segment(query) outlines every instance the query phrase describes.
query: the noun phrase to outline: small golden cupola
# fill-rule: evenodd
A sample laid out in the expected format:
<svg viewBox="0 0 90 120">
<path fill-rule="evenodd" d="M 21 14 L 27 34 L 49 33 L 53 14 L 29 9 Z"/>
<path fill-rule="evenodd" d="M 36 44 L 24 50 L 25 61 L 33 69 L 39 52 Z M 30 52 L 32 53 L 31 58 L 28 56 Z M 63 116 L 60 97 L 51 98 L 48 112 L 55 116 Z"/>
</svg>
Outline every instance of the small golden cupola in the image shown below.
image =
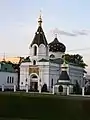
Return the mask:
<svg viewBox="0 0 90 120">
<path fill-rule="evenodd" d="M 42 21 L 41 12 L 40 10 L 40 15 L 38 21 L 39 26 L 42 26 Z"/>
</svg>

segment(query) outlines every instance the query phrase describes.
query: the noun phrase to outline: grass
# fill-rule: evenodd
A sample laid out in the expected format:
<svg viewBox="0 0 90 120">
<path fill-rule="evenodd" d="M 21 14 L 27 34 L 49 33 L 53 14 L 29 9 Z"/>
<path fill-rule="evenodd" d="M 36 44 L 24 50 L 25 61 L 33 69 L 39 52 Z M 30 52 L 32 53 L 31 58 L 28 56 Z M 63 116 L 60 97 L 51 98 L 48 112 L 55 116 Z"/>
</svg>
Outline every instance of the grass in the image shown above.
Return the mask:
<svg viewBox="0 0 90 120">
<path fill-rule="evenodd" d="M 83 120 L 90 119 L 90 100 L 89 98 L 79 97 L 73 97 L 52 95 L 34 94 L 28 94 L 20 92 L 21 93 L 11 93 L 9 92 L 5 93 L 1 92 L 0 95 L 0 116 L 2 120 L 15 120 L 30 120 L 60 120 Z"/>
</svg>

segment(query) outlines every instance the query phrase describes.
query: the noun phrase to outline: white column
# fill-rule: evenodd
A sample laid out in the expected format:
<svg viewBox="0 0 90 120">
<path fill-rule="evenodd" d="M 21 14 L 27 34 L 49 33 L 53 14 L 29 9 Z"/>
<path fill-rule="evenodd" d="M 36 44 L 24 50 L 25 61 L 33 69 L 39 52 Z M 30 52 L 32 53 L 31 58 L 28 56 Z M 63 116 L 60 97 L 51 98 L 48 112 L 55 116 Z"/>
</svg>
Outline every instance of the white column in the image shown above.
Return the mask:
<svg viewBox="0 0 90 120">
<path fill-rule="evenodd" d="M 28 94 L 28 85 L 26 85 L 26 91 Z"/>
<path fill-rule="evenodd" d="M 55 93 L 54 89 L 54 85 L 53 88 L 53 95 Z"/>
<path fill-rule="evenodd" d="M 82 87 L 82 96 L 84 96 L 84 87 Z"/>
<path fill-rule="evenodd" d="M 39 85 L 39 93 L 41 93 L 41 85 Z"/>
<path fill-rule="evenodd" d="M 2 91 L 4 91 L 4 83 L 2 86 Z"/>
<path fill-rule="evenodd" d="M 69 86 L 67 86 L 67 95 L 69 95 Z"/>
<path fill-rule="evenodd" d="M 40 70 L 40 78 L 42 82 L 43 79 L 43 67 L 41 67 Z"/>
<path fill-rule="evenodd" d="M 14 92 L 16 92 L 16 85 L 14 85 Z"/>
<path fill-rule="evenodd" d="M 39 93 L 41 93 L 41 78 L 39 81 Z"/>
</svg>

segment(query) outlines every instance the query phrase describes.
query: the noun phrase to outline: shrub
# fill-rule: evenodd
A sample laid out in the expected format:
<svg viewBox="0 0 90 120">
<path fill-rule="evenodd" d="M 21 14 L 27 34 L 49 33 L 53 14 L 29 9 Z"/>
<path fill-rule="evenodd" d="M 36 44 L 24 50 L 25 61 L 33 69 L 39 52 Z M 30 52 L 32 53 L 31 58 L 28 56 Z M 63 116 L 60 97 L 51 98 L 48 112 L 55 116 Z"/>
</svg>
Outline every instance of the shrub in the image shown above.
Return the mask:
<svg viewBox="0 0 90 120">
<path fill-rule="evenodd" d="M 47 92 L 47 84 L 44 84 L 42 88 L 42 92 Z"/>
</svg>

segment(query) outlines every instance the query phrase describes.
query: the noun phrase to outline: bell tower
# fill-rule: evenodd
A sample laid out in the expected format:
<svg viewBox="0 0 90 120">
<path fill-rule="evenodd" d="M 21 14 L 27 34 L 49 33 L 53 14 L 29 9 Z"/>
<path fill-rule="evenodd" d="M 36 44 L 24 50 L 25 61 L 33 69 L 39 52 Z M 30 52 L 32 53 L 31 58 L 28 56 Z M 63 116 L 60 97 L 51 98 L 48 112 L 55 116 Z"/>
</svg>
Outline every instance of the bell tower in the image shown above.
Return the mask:
<svg viewBox="0 0 90 120">
<path fill-rule="evenodd" d="M 49 50 L 48 51 L 49 47 L 48 49 L 48 44 L 44 33 L 42 27 L 42 21 L 41 12 L 38 20 L 38 28 L 36 32 L 33 40 L 30 46 L 30 55 L 34 65 L 35 64 L 36 64 L 38 60 L 43 59 L 41 58 L 47 59 L 48 58 Z"/>
</svg>

